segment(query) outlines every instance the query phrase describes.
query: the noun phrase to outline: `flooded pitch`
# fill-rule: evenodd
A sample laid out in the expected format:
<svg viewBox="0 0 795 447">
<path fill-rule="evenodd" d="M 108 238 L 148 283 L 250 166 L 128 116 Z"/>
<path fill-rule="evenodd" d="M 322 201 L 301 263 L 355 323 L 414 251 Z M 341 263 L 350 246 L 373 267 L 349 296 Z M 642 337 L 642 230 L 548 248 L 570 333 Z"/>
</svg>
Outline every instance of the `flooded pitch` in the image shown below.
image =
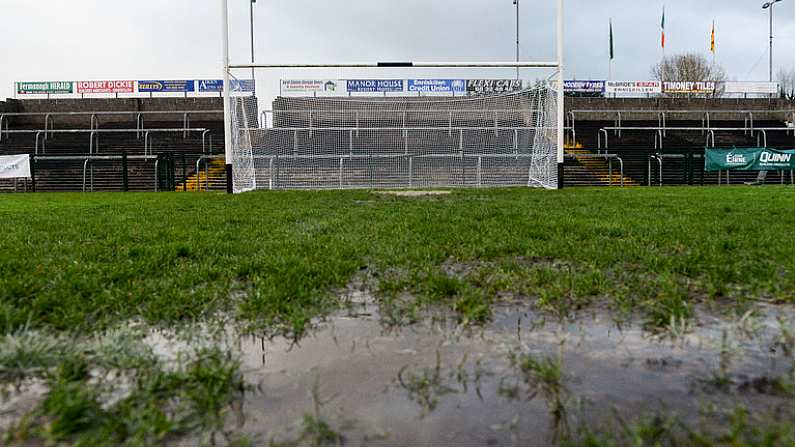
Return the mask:
<svg viewBox="0 0 795 447">
<path fill-rule="evenodd" d="M 574 322 L 544 321 L 542 317 L 514 307 L 502 309 L 488 328 L 467 331 L 442 318 L 428 318 L 425 322 L 401 329 L 385 329 L 372 304 L 357 303 L 347 313 L 328 320 L 313 335 L 294 344 L 287 340 L 243 339 L 239 346 L 247 379 L 259 389 L 246 397 L 240 428 L 262 442 L 287 442 L 307 439 L 308 421 L 323 421 L 328 443 L 395 446 L 410 445 L 549 445 L 578 427 L 603 425 L 611 420 L 661 412 L 694 421 L 705 407 L 726 408 L 740 404 L 751 410 L 765 411 L 793 406 L 792 395 L 776 387 L 775 383 L 792 383 L 791 332 L 795 319 L 792 310 L 766 306 L 733 319 L 701 316 L 699 326 L 678 328 L 682 332 L 654 336 L 633 325 L 619 326 L 605 314 L 580 315 Z"/>
<path fill-rule="evenodd" d="M 562 321 L 514 305 L 497 308 L 492 322 L 485 327 L 461 326 L 451 317 L 429 311 L 424 320 L 406 327 L 387 327 L 367 292 L 349 292 L 347 310 L 318 324 L 312 334 L 296 342 L 284 338 L 266 339 L 241 335 L 225 326 L 222 330 L 155 331 L 133 325 L 115 334 L 120 341 L 143 329 L 142 346 L 146 346 L 170 368 L 177 368 L 185 353 L 213 345 L 239 358 L 247 391 L 228 410 L 222 431 L 175 441 L 174 445 L 225 444 L 221 432 L 229 439 L 247 439 L 250 445 L 298 446 L 303 445 L 358 445 L 391 446 L 420 445 L 552 445 L 575 438 L 584 431 L 626 424 L 640 417 L 651 417 L 654 424 L 663 425 L 669 416 L 694 427 L 726 429 L 732 408 L 795 421 L 795 309 L 761 304 L 742 314 L 717 316 L 715 309 L 699 308 L 696 323 L 672 322 L 665 333 L 650 334 L 631 322 L 617 323 L 606 310 L 582 313 Z M 0 425 L 4 430 L 43 400 L 47 390 L 42 381 L 36 379 L 8 392 L 0 409 Z M 115 383 L 104 405 L 125 397 L 130 390 L 111 376 L 108 383 Z M 105 340 L 96 345 L 117 343 Z"/>
</svg>

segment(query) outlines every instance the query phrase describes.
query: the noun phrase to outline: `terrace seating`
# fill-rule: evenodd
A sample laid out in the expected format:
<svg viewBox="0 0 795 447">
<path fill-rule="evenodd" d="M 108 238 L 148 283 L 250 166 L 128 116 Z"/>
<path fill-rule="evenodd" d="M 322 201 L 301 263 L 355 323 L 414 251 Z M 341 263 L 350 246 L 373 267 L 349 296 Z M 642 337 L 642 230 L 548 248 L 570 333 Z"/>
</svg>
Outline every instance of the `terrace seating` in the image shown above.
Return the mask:
<svg viewBox="0 0 795 447">
<path fill-rule="evenodd" d="M 119 105 L 129 105 L 131 100 L 90 100 L 98 109 L 86 110 L 83 102 L 56 100 L 15 101 L 16 110 L 9 111 L 8 103 L 0 103 L 0 112 L 3 116 L 0 143 L 0 155 L 27 154 L 34 156 L 35 186 L 36 191 L 122 191 L 125 186 L 122 156 L 127 155 L 126 189 L 136 191 L 152 191 L 165 186 L 162 182 L 164 178 L 172 178 L 180 190 L 190 189 L 183 186 L 191 176 L 196 177 L 196 162 L 201 157 L 219 156 L 223 154 L 223 115 L 218 113 L 221 103 L 215 98 L 199 98 L 205 100 L 198 103 L 194 99 L 170 98 L 165 105 L 186 111 L 198 105 L 205 109 L 188 114 L 169 110 L 140 110 L 157 105 L 158 101 L 134 100 L 139 110 L 119 110 Z M 0 181 L 0 191 L 22 190 L 23 181 Z M 220 181 L 211 182 L 211 189 L 223 189 Z M 168 155 L 169 163 L 157 163 L 157 158 Z M 163 170 L 165 165 L 175 171 L 169 175 Z M 63 101 L 75 109 L 64 107 Z M 155 164 L 160 172 L 156 175 Z M 160 129 L 175 129 L 166 132 Z M 31 113 L 26 107 L 36 111 Z"/>
</svg>

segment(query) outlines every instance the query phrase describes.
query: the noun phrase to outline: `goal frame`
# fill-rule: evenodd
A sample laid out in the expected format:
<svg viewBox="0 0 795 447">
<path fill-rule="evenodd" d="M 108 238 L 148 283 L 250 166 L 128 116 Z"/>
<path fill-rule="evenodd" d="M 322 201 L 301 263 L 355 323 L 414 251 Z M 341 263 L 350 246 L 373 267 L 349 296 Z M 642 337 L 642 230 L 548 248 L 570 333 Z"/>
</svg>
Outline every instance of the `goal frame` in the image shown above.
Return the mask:
<svg viewBox="0 0 795 447">
<path fill-rule="evenodd" d="M 221 0 L 222 10 L 222 43 L 223 57 L 222 61 L 224 86 L 223 91 L 224 114 L 226 187 L 228 193 L 234 193 L 233 183 L 231 101 L 231 69 L 319 69 L 326 68 L 333 69 L 356 68 L 515 68 L 553 68 L 557 70 L 558 87 L 557 92 L 557 145 L 558 189 L 563 189 L 563 171 L 565 131 L 564 57 L 564 0 L 557 0 L 556 21 L 556 50 L 557 56 L 555 61 L 525 62 L 395 62 L 349 63 L 291 64 L 283 64 L 231 63 L 229 47 L 229 27 L 228 0 Z"/>
</svg>

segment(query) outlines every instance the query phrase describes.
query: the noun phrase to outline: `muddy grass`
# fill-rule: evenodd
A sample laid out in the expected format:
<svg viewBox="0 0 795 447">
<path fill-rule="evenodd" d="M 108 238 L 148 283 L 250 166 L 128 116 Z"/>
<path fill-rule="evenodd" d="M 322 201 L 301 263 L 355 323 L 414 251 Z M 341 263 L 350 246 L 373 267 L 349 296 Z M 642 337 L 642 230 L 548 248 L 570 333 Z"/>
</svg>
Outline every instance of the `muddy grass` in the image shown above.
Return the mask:
<svg viewBox="0 0 795 447">
<path fill-rule="evenodd" d="M 147 330 L 138 349 L 152 354 L 164 371 L 182 371 L 198 351 L 216 348 L 231 353 L 244 381 L 245 392 L 216 408 L 225 421 L 219 425 L 197 425 L 205 429 L 166 438 L 177 444 L 264 445 L 458 445 L 462 446 L 575 444 L 603 430 L 614 435 L 617 428 L 652 422 L 660 436 L 690 440 L 693 434 L 720 440 L 739 411 L 775 428 L 776 421 L 795 422 L 795 308 L 760 304 L 743 314 L 728 317 L 699 306 L 691 322 L 665 333 L 649 333 L 638 323 L 617 323 L 613 314 L 600 310 L 585 312 L 563 321 L 551 314 L 513 305 L 497 307 L 492 322 L 482 327 L 461 326 L 453 315 L 429 311 L 419 322 L 403 328 L 385 324 L 375 300 L 367 290 L 352 284 L 346 295 L 347 309 L 318 324 L 310 335 L 300 340 L 241 336 L 235 328 L 203 325 L 191 331 Z M 8 390 L 0 412 L 3 427 L 20 434 L 20 420 L 30 425 L 17 439 L 49 439 L 40 425 L 47 387 L 59 382 L 27 380 Z M 113 415 L 119 401 L 136 392 L 115 379 L 114 387 L 97 399 Z"/>
<path fill-rule="evenodd" d="M 456 191 L 442 196 L 406 198 L 366 192 L 253 194 L 231 197 L 216 195 L 44 195 L 3 198 L 6 237 L 0 240 L 0 325 L 1 443 L 5 445 L 569 445 L 574 446 L 795 445 L 793 406 L 795 333 L 791 191 L 784 189 L 671 189 L 535 191 Z"/>
</svg>

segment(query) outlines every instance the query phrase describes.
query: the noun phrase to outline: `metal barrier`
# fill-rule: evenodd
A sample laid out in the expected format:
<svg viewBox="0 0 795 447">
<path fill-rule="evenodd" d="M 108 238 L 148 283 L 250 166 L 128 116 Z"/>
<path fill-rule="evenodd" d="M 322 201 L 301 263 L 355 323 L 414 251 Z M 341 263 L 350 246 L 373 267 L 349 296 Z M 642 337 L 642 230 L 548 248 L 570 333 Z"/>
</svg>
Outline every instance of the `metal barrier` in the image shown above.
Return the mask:
<svg viewBox="0 0 795 447">
<path fill-rule="evenodd" d="M 652 177 L 651 160 L 656 160 L 659 165 L 659 186 L 663 186 L 663 182 L 662 169 L 663 171 L 662 159 L 653 154 L 649 156 L 648 167 L 648 186 L 652 186 Z"/>
<path fill-rule="evenodd" d="M 136 129 L 140 131 L 144 130 L 144 116 L 150 116 L 167 115 L 182 116 L 183 126 L 183 130 L 189 131 L 190 127 L 190 115 L 223 115 L 223 110 L 180 110 L 176 111 L 108 111 L 86 112 L 9 112 L 0 114 L 0 140 L 1 142 L 4 134 L 8 135 L 10 129 L 9 118 L 14 117 L 31 117 L 44 116 L 44 131 L 54 130 L 54 117 L 77 116 L 85 116 L 89 117 L 89 130 L 94 130 L 98 129 L 99 123 L 99 118 L 103 116 L 128 116 L 135 117 L 136 121 Z M 48 138 L 47 133 L 44 138 Z M 2 129 L 5 124 L 5 130 Z"/>
<path fill-rule="evenodd" d="M 613 186 L 613 177 L 612 160 L 615 159 L 619 161 L 620 165 L 620 186 L 624 188 L 624 163 L 622 158 L 616 154 L 565 154 L 564 158 L 576 159 L 581 158 L 602 158 L 608 161 L 608 178 L 609 186 Z"/>
<path fill-rule="evenodd" d="M 196 181 L 197 191 L 201 192 L 200 181 L 200 166 L 203 160 L 204 161 L 205 169 L 205 191 L 209 191 L 209 161 L 212 159 L 209 157 L 202 157 L 197 158 L 196 167 Z M 184 186 L 186 189 L 187 185 Z"/>
<path fill-rule="evenodd" d="M 2 142 L 3 137 L 3 133 L 4 122 L 6 131 L 8 131 L 8 121 L 4 114 L 0 114 L 0 142 Z"/>
<path fill-rule="evenodd" d="M 648 186 L 652 186 L 652 160 L 656 161 L 658 165 L 658 186 L 664 186 L 664 180 L 663 174 L 664 164 L 664 159 L 683 159 L 686 161 L 685 174 L 685 181 L 691 184 L 693 180 L 692 171 L 692 163 L 689 162 L 690 172 L 687 171 L 688 167 L 688 156 L 691 160 L 695 158 L 704 158 L 702 154 L 691 153 L 687 154 L 667 154 L 658 153 L 649 155 L 647 170 L 647 176 Z M 701 174 L 701 181 L 703 185 L 704 178 L 702 169 Z"/>
<path fill-rule="evenodd" d="M 155 160 L 155 177 L 157 180 L 157 156 L 135 155 L 111 155 L 99 156 L 95 155 L 91 156 L 65 156 L 35 156 L 31 162 L 44 161 L 83 161 L 82 176 L 82 188 L 83 192 L 87 192 L 87 186 L 90 191 L 93 191 L 93 162 L 98 161 L 133 160 Z M 157 182 L 156 182 L 155 190 L 157 190 Z"/>
<path fill-rule="evenodd" d="M 598 148 L 602 149 L 602 136 L 604 133 L 604 148 L 608 148 L 608 131 L 612 130 L 614 133 L 619 129 L 625 131 L 655 131 L 655 149 L 662 148 L 662 144 L 666 131 L 689 132 L 693 132 L 700 131 L 702 134 L 707 133 L 706 147 L 715 147 L 715 132 L 726 132 L 751 131 L 751 135 L 757 134 L 757 145 L 762 144 L 767 148 L 767 133 L 776 131 L 789 133 L 794 129 L 789 127 L 761 128 L 753 128 L 753 122 L 750 128 L 728 128 L 706 127 L 671 127 L 667 128 L 663 127 L 611 127 L 609 126 L 600 128 L 598 132 Z"/>
<path fill-rule="evenodd" d="M 280 161 L 313 160 L 321 159 L 330 160 L 338 160 L 338 180 L 341 190 L 344 186 L 344 173 L 345 161 L 359 160 L 388 159 L 403 159 L 407 161 L 407 175 L 406 180 L 409 187 L 414 187 L 414 168 L 415 160 L 454 158 L 463 161 L 468 159 L 476 161 L 475 183 L 470 186 L 483 187 L 482 175 L 484 159 L 531 159 L 535 157 L 531 154 L 471 154 L 459 153 L 410 155 L 403 153 L 386 153 L 384 154 L 310 155 L 267 155 L 255 154 L 251 156 L 255 160 L 267 160 L 269 167 L 268 185 L 271 190 L 278 188 L 278 167 L 274 165 Z M 618 159 L 621 165 L 622 183 L 623 187 L 623 160 L 614 154 L 608 154 L 604 155 L 592 154 L 596 158 Z M 219 156 L 214 157 L 201 157 L 205 159 L 211 159 L 222 158 Z M 374 179 L 370 178 L 371 187 Z"/>
<path fill-rule="evenodd" d="M 35 139 L 34 154 L 39 155 L 39 141 L 41 140 L 42 155 L 46 153 L 46 134 L 90 134 L 89 154 L 93 153 L 95 137 L 98 145 L 98 138 L 99 134 L 136 133 L 142 131 L 139 129 L 96 129 L 92 130 L 82 129 L 72 129 L 50 130 L 10 130 L 5 132 L 11 134 L 35 134 Z M 206 153 L 206 142 L 205 135 L 211 130 L 204 128 L 190 128 L 186 129 L 176 128 L 168 129 L 149 129 L 145 130 L 144 155 L 147 155 L 151 150 L 151 141 L 149 138 L 149 133 L 156 134 L 182 132 L 193 133 L 202 132 L 202 153 Z M 44 137 L 40 138 L 43 133 Z"/>
</svg>

